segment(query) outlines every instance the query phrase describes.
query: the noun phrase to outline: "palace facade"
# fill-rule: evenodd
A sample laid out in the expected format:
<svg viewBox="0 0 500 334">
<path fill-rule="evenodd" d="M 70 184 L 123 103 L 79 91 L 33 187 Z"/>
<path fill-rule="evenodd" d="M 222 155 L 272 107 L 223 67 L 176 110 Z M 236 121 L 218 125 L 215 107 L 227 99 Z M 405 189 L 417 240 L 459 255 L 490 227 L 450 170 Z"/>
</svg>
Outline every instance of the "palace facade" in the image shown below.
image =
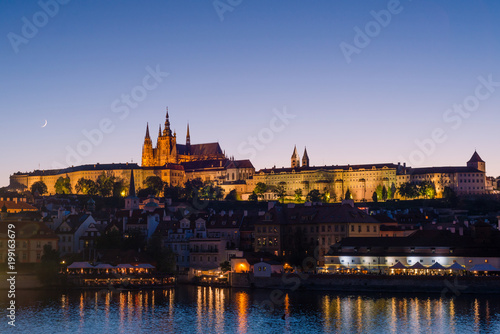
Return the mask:
<svg viewBox="0 0 500 334">
<path fill-rule="evenodd" d="M 329 198 L 339 200 L 344 198 L 347 190 L 355 201 L 371 201 L 373 193 L 385 186 L 390 198 L 399 198 L 396 190 L 402 183 L 419 183 L 423 181 L 429 181 L 434 183 L 437 197 L 442 197 L 445 187 L 453 189 L 457 195 L 472 195 L 485 194 L 492 191 L 492 187 L 487 185 L 486 170 L 486 165 L 477 152 L 475 152 L 465 166 L 414 168 L 408 167 L 404 164 L 385 163 L 353 165 L 310 166 L 309 157 L 305 148 L 302 160 L 295 146 L 291 159 L 291 165 L 287 168 L 268 168 L 258 171 L 251 180 L 247 181 L 249 191 L 252 191 L 259 182 L 264 183 L 270 187 L 283 186 L 288 197 L 294 196 L 296 190 L 301 189 L 304 196 L 312 190 L 317 190 L 322 194 L 327 193 Z M 271 192 L 266 195 L 271 199 L 275 197 Z"/>
</svg>

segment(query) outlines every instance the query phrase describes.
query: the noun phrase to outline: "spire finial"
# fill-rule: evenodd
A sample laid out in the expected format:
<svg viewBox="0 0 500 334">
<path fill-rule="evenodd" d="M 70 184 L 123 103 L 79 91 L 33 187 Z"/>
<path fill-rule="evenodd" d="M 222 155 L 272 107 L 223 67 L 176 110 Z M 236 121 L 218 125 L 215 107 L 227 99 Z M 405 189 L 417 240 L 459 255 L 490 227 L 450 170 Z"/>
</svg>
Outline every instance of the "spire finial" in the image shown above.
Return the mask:
<svg viewBox="0 0 500 334">
<path fill-rule="evenodd" d="M 147 122 L 146 134 L 145 138 L 148 139 L 150 139 L 149 128 L 149 126 Z"/>
</svg>

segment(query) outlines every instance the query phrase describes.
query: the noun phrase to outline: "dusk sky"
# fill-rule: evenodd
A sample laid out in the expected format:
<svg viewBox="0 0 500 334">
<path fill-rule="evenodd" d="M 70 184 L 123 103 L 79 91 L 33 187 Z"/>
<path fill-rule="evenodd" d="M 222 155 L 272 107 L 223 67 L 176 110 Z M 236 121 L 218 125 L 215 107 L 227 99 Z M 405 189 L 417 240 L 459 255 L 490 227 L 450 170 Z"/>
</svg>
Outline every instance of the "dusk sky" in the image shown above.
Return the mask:
<svg viewBox="0 0 500 334">
<path fill-rule="evenodd" d="M 169 108 L 172 129 L 176 130 L 179 143 L 184 143 L 189 121 L 192 144 L 218 141 L 228 156 L 251 160 L 256 168 L 289 166 L 295 144 L 301 157 L 306 145 L 312 165 L 390 163 L 405 162 L 413 167 L 464 165 L 476 149 L 485 162 L 488 176 L 500 176 L 500 156 L 498 152 L 500 115 L 500 1 L 493 1 L 269 1 L 245 0 L 195 1 L 68 1 L 42 0 L 42 1 L 0 1 L 0 69 L 2 162 L 0 166 L 0 186 L 7 186 L 11 173 L 64 167 L 68 165 L 140 161 L 147 121 L 155 145 L 159 124 L 165 122 L 165 107 Z M 91 134 L 92 142 L 84 133 Z"/>
</svg>

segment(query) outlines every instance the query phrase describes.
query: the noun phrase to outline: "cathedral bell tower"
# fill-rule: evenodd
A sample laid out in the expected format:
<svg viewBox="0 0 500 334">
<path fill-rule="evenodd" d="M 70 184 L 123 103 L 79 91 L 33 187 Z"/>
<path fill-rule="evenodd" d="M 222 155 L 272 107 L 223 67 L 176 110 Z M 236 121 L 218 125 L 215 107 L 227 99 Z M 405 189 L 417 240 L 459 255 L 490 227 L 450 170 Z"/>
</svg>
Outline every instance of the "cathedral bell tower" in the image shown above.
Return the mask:
<svg viewBox="0 0 500 334">
<path fill-rule="evenodd" d="M 300 158 L 297 152 L 296 146 L 295 145 L 294 150 L 291 159 L 291 168 L 299 168 L 300 166 Z"/>
<path fill-rule="evenodd" d="M 142 166 L 154 166 L 154 158 L 152 142 L 150 137 L 148 124 L 147 123 L 146 133 L 143 146 L 142 155 Z"/>
</svg>

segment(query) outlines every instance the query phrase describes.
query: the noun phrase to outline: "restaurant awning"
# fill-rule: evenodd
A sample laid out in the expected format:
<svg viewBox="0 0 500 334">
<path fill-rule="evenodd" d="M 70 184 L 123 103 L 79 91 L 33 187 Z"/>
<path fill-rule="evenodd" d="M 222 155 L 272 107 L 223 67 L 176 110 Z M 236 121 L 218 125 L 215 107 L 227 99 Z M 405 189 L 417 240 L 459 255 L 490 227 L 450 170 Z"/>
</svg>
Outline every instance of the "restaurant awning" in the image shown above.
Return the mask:
<svg viewBox="0 0 500 334">
<path fill-rule="evenodd" d="M 98 264 L 98 265 L 94 267 L 97 269 L 113 269 L 116 267 L 111 266 L 113 265 L 107 264 Z"/>
<path fill-rule="evenodd" d="M 91 269 L 96 268 L 90 264 L 91 263 L 85 262 L 74 262 L 66 268 L 71 269 Z"/>
<path fill-rule="evenodd" d="M 420 262 L 418 262 L 416 263 L 409 268 L 411 269 L 426 269 L 425 265 L 424 267 Z"/>
<path fill-rule="evenodd" d="M 457 270 L 466 270 L 466 268 L 458 263 L 456 262 L 454 263 L 446 269 Z"/>
<path fill-rule="evenodd" d="M 500 269 L 499 269 L 495 267 L 490 264 L 484 263 L 486 264 L 482 264 L 474 265 L 471 269 L 470 267 L 469 271 L 500 271 Z"/>
<path fill-rule="evenodd" d="M 407 267 L 403 264 L 401 262 L 397 262 L 396 264 L 389 268 L 392 269 L 407 269 Z"/>
<path fill-rule="evenodd" d="M 428 268 L 429 269 L 435 270 L 439 270 L 446 269 L 446 268 L 437 262 L 436 261 L 433 265 Z"/>
<path fill-rule="evenodd" d="M 148 263 L 141 263 L 143 264 L 138 264 L 136 268 L 147 269 L 153 269 L 156 267 Z"/>
<path fill-rule="evenodd" d="M 134 267 L 130 264 L 119 264 L 115 267 L 117 268 L 122 269 L 134 269 Z"/>
</svg>

